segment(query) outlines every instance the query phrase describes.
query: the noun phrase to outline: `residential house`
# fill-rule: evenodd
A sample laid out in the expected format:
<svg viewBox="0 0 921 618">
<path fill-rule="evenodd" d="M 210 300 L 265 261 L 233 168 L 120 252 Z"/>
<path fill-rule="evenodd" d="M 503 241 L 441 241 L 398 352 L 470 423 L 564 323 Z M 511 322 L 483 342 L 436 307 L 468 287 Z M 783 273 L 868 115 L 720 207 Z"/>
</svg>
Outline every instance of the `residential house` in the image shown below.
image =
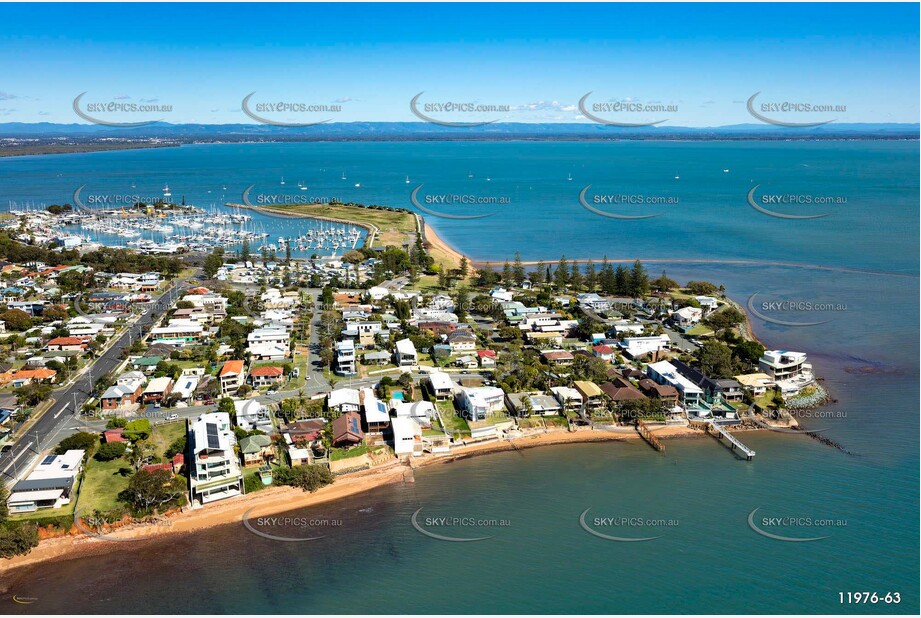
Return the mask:
<svg viewBox="0 0 921 618">
<path fill-rule="evenodd" d="M 660 384 L 648 378 L 644 378 L 638 381 L 639 390 L 648 398 L 661 400 L 673 404 L 677 403 L 679 396 L 678 390 L 669 384 Z"/>
<path fill-rule="evenodd" d="M 538 392 L 524 392 L 522 393 L 510 393 L 506 395 L 506 402 L 509 410 L 517 416 L 526 416 L 530 415 L 551 416 L 560 414 L 562 408 L 555 398 Z"/>
<path fill-rule="evenodd" d="M 473 421 L 480 421 L 491 415 L 504 411 L 504 393 L 501 388 L 484 386 L 480 387 L 461 387 L 458 392 L 456 398 L 459 407 L 467 419 Z"/>
<path fill-rule="evenodd" d="M 392 420 L 394 451 L 397 457 L 408 456 L 419 456 L 423 454 L 422 430 L 420 425 L 413 418 L 407 417 L 397 417 Z"/>
<path fill-rule="evenodd" d="M 385 402 L 379 400 L 371 388 L 362 389 L 362 402 L 364 418 L 364 427 L 367 432 L 381 432 L 389 428 L 391 420 L 389 410 Z"/>
<path fill-rule="evenodd" d="M 603 345 L 596 345 L 592 347 L 593 355 L 607 362 L 612 362 L 615 360 L 616 356 L 615 352 L 610 346 L 602 344 Z"/>
<path fill-rule="evenodd" d="M 146 374 L 150 374 L 154 372 L 158 364 L 163 360 L 163 356 L 143 356 L 132 361 L 131 362 L 132 369 L 143 372 Z"/>
<path fill-rule="evenodd" d="M 453 355 L 462 352 L 472 351 L 476 349 L 476 336 L 469 330 L 458 329 L 447 335 L 447 341 L 451 348 Z"/>
<path fill-rule="evenodd" d="M 153 378 L 145 388 L 141 394 L 141 403 L 148 404 L 162 405 L 167 396 L 172 392 L 173 384 L 173 380 L 168 377 Z"/>
<path fill-rule="evenodd" d="M 176 381 L 171 393 L 177 400 L 190 404 L 193 402 L 194 394 L 201 379 L 198 375 L 182 374 Z"/>
<path fill-rule="evenodd" d="M 332 421 L 333 446 L 353 446 L 361 443 L 364 437 L 364 432 L 361 427 L 361 417 L 356 412 L 347 412 Z"/>
<path fill-rule="evenodd" d="M 240 451 L 244 467 L 253 466 L 259 466 L 269 462 L 275 459 L 275 453 L 270 436 L 259 434 L 248 436 L 240 439 L 239 444 Z"/>
<path fill-rule="evenodd" d="M 423 427 L 431 427 L 431 419 L 437 416 L 435 407 L 433 403 L 429 401 L 408 402 L 403 400 L 395 399 L 390 400 L 390 407 L 398 418 L 412 418 Z"/>
<path fill-rule="evenodd" d="M 263 404 L 254 399 L 246 400 L 234 400 L 236 425 L 247 431 L 258 430 L 266 433 L 270 433 L 274 431 L 270 410 Z"/>
<path fill-rule="evenodd" d="M 62 455 L 47 455 L 25 478 L 14 485 L 7 501 L 10 514 L 32 512 L 40 509 L 59 508 L 69 503 L 75 488 L 76 482 L 82 470 L 85 450 L 68 450 Z"/>
<path fill-rule="evenodd" d="M 433 372 L 428 375 L 428 380 L 432 394 L 436 400 L 446 400 L 450 398 L 454 395 L 455 385 L 448 374 L 443 372 Z"/>
<path fill-rule="evenodd" d="M 542 358 L 550 365 L 563 366 L 571 364 L 574 359 L 572 353 L 564 350 L 548 350 L 541 352 Z"/>
<path fill-rule="evenodd" d="M 623 378 L 616 378 L 611 382 L 607 382 L 600 385 L 599 388 L 615 405 L 619 405 L 626 401 L 647 399 L 647 397 L 627 380 Z"/>
<path fill-rule="evenodd" d="M 36 369 L 25 369 L 14 372 L 11 380 L 13 387 L 17 388 L 23 386 L 34 383 L 55 383 L 57 372 L 54 370 L 43 368 Z"/>
<path fill-rule="evenodd" d="M 668 348 L 670 344 L 670 340 L 667 334 L 643 337 L 628 337 L 618 344 L 624 351 L 627 356 L 632 359 L 637 359 L 648 354 L 655 354 Z"/>
<path fill-rule="evenodd" d="M 50 351 L 67 351 L 82 352 L 87 349 L 88 340 L 87 338 L 79 337 L 57 337 L 49 340 L 45 348 Z"/>
<path fill-rule="evenodd" d="M 244 384 L 245 373 L 243 360 L 229 360 L 224 363 L 218 375 L 220 382 L 220 391 L 222 395 L 235 395 L 240 387 Z"/>
<path fill-rule="evenodd" d="M 357 374 L 356 361 L 356 355 L 354 341 L 347 339 L 336 343 L 335 346 L 334 372 L 338 375 L 347 376 L 352 376 Z"/>
<path fill-rule="evenodd" d="M 100 397 L 101 410 L 115 410 L 136 405 L 144 387 L 140 384 L 132 388 L 126 385 L 116 384 L 107 389 Z"/>
<path fill-rule="evenodd" d="M 700 370 L 692 367 L 679 360 L 672 360 L 671 363 L 678 371 L 682 375 L 694 383 L 704 391 L 706 399 L 710 401 L 718 396 L 727 401 L 742 401 L 742 390 L 741 385 L 735 379 L 714 379 L 707 376 Z"/>
<path fill-rule="evenodd" d="M 574 388 L 563 386 L 557 386 L 550 389 L 556 399 L 560 404 L 564 410 L 581 410 L 583 403 L 583 398 L 581 393 Z"/>
<path fill-rule="evenodd" d="M 604 394 L 600 388 L 595 383 L 590 381 L 578 380 L 573 383 L 575 390 L 579 392 L 586 409 L 596 409 L 605 406 Z"/>
<path fill-rule="evenodd" d="M 282 367 L 276 366 L 260 366 L 251 369 L 249 375 L 250 384 L 255 388 L 259 388 L 276 384 L 284 380 L 284 372 Z"/>
<path fill-rule="evenodd" d="M 477 350 L 477 357 L 479 362 L 479 366 L 484 369 L 492 369 L 496 367 L 496 361 L 497 353 L 493 350 L 483 349 L 481 350 Z"/>
<path fill-rule="evenodd" d="M 241 495 L 243 491 L 243 476 L 237 455 L 233 450 L 237 440 L 231 427 L 230 415 L 221 411 L 201 415 L 198 419 L 191 423 L 189 429 L 189 451 L 191 458 L 189 473 L 192 500 L 205 504 L 222 499 Z"/>
<path fill-rule="evenodd" d="M 418 356 L 413 342 L 409 339 L 403 339 L 396 342 L 396 353 L 395 355 L 396 365 L 400 367 L 408 367 L 418 365 Z"/>
<path fill-rule="evenodd" d="M 700 322 L 702 318 L 702 311 L 700 308 L 687 306 L 671 313 L 671 320 L 674 325 L 679 328 L 685 330 L 689 329 Z"/>
<path fill-rule="evenodd" d="M 759 397 L 765 394 L 769 388 L 773 388 L 775 383 L 772 377 L 764 373 L 757 373 L 745 374 L 735 376 L 735 380 L 739 382 L 744 390 L 748 392 L 754 397 Z"/>
<path fill-rule="evenodd" d="M 352 412 L 358 412 L 361 408 L 361 394 L 358 389 L 346 388 L 342 388 L 331 391 L 327 396 L 327 409 L 341 413 Z"/>
<path fill-rule="evenodd" d="M 659 361 L 659 362 L 647 364 L 646 367 L 647 376 L 654 381 L 658 383 L 672 386 L 678 391 L 680 401 L 687 407 L 692 407 L 702 403 L 704 396 L 703 390 L 690 380 L 682 375 L 673 364 L 668 361 Z"/>
</svg>

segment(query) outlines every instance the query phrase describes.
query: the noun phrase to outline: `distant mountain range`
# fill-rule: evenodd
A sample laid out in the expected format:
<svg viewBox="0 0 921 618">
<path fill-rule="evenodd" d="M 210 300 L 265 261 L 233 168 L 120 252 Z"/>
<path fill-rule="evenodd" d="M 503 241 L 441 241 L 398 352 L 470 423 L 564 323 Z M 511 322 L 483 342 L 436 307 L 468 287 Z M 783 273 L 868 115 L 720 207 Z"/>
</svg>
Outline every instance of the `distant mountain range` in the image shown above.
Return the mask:
<svg viewBox="0 0 921 618">
<path fill-rule="evenodd" d="M 420 122 L 362 122 L 321 124 L 308 127 L 286 127 L 258 124 L 175 124 L 159 122 L 147 126 L 132 128 L 110 127 L 92 124 L 21 123 L 0 123 L 0 138 L 100 140 L 109 139 L 148 140 L 152 139 L 171 140 L 184 143 L 195 141 L 307 141 L 350 140 L 362 141 L 411 140 L 508 140 L 513 139 L 556 140 L 566 139 L 605 140 L 628 139 L 693 140 L 726 139 L 918 139 L 921 125 L 906 123 L 832 123 L 816 127 L 792 128 L 753 123 L 704 128 L 658 126 L 627 128 L 585 123 L 498 123 L 476 127 L 450 127 Z"/>
</svg>

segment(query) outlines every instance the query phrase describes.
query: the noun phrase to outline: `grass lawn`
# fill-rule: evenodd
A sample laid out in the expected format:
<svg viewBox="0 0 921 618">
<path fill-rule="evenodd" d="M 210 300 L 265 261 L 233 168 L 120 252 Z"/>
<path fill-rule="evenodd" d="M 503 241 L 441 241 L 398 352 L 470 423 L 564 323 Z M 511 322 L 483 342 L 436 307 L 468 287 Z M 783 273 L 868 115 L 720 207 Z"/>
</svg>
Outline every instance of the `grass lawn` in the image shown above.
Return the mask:
<svg viewBox="0 0 921 618">
<path fill-rule="evenodd" d="M 117 500 L 118 494 L 128 486 L 130 475 L 124 476 L 119 473 L 121 469 L 131 469 L 129 463 L 123 458 L 107 462 L 101 462 L 91 458 L 86 465 L 86 472 L 79 498 L 80 513 L 89 513 L 95 511 L 109 511 L 127 509 L 126 505 Z"/>
<path fill-rule="evenodd" d="M 334 448 L 331 450 L 330 457 L 331 461 L 338 461 L 344 459 L 360 456 L 369 452 L 369 447 L 364 444 L 348 449 Z"/>
<path fill-rule="evenodd" d="M 160 457 L 166 459 L 164 453 L 173 442 L 185 434 L 186 430 L 186 426 L 185 422 L 174 422 L 169 424 L 155 425 L 152 430 L 151 435 L 148 441 L 154 446 L 156 454 Z"/>
<path fill-rule="evenodd" d="M 698 324 L 693 327 L 684 333 L 685 335 L 690 336 L 708 336 L 713 334 L 713 330 L 709 328 L 703 324 Z"/>
<path fill-rule="evenodd" d="M 465 419 L 457 415 L 454 409 L 453 403 L 449 401 L 440 401 L 435 404 L 438 409 L 445 424 L 445 429 L 448 434 L 452 434 L 457 433 L 468 436 L 470 435 L 470 429 L 469 425 Z"/>
</svg>

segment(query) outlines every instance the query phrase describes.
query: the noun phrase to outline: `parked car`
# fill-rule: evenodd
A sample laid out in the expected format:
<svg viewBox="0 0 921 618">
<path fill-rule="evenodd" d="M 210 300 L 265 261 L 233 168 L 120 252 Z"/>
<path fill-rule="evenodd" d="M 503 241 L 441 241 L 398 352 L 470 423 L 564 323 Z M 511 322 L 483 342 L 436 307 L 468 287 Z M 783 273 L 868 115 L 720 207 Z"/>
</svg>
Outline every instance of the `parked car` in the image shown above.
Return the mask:
<svg viewBox="0 0 921 618">
<path fill-rule="evenodd" d="M 274 395 L 278 393 L 278 390 L 276 389 L 269 389 L 266 394 L 269 395 Z"/>
<path fill-rule="evenodd" d="M 165 420 L 168 421 L 178 420 L 179 419 L 179 415 L 174 413 L 175 414 L 170 414 L 165 417 Z"/>
</svg>

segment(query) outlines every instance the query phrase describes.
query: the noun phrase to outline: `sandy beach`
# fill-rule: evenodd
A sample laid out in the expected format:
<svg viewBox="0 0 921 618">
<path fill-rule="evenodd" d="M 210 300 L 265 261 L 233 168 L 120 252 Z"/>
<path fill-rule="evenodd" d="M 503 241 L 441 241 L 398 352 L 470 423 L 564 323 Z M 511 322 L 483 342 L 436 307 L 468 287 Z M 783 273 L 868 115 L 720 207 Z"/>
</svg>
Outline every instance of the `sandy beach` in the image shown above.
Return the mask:
<svg viewBox="0 0 921 618">
<path fill-rule="evenodd" d="M 473 261 L 443 240 L 437 233 L 432 226 L 426 223 L 423 218 L 424 233 L 424 237 L 429 246 L 429 251 L 436 263 L 444 261 L 450 263 L 456 267 L 460 264 L 461 258 L 465 257 L 472 266 Z"/>
<path fill-rule="evenodd" d="M 622 427 L 608 431 L 585 429 L 570 432 L 563 429 L 534 433 L 508 440 L 495 440 L 456 447 L 448 455 L 436 456 L 429 454 L 411 460 L 408 465 L 397 460 L 372 469 L 341 476 L 332 484 L 312 493 L 289 487 L 271 487 L 259 492 L 213 504 L 203 508 L 175 514 L 162 523 L 130 525 L 108 532 L 106 540 L 83 533 L 75 527 L 68 534 L 44 540 L 27 555 L 0 560 L 0 572 L 52 560 L 66 559 L 108 552 L 121 543 L 139 539 L 150 539 L 181 533 L 191 533 L 216 526 L 240 522 L 244 514 L 253 509 L 255 516 L 272 515 L 329 502 L 410 478 L 414 469 L 493 453 L 555 445 L 609 441 L 640 440 L 640 436 L 632 428 Z M 695 437 L 705 435 L 701 431 L 683 427 L 663 427 L 654 431 L 659 438 Z"/>
</svg>

